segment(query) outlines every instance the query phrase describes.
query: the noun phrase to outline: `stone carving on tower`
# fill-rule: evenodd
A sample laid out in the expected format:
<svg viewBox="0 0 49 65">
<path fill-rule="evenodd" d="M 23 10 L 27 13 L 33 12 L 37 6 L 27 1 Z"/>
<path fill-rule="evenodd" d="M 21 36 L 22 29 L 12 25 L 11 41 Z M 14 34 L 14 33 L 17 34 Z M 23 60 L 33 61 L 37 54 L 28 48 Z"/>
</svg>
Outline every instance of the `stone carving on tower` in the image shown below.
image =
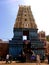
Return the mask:
<svg viewBox="0 0 49 65">
<path fill-rule="evenodd" d="M 35 29 L 33 28 L 37 29 L 37 26 L 35 22 L 34 18 L 32 14 L 30 6 L 19 6 L 19 8 L 16 20 L 14 26 L 14 28 L 32 28 Z"/>
</svg>

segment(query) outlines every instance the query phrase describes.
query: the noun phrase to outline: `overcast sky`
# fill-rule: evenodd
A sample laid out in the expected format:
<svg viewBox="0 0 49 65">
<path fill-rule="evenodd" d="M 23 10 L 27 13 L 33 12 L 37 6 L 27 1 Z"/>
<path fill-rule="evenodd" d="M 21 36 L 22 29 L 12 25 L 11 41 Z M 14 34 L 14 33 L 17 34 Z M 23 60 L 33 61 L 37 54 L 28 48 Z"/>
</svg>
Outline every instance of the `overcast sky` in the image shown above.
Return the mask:
<svg viewBox="0 0 49 65">
<path fill-rule="evenodd" d="M 0 39 L 7 40 L 11 39 L 13 36 L 13 29 L 16 17 L 18 10 L 19 5 L 30 5 L 31 7 L 31 9 L 35 19 L 35 21 L 40 32 L 41 31 L 45 31 L 46 35 L 49 35 L 49 0 L 0 0 Z"/>
</svg>

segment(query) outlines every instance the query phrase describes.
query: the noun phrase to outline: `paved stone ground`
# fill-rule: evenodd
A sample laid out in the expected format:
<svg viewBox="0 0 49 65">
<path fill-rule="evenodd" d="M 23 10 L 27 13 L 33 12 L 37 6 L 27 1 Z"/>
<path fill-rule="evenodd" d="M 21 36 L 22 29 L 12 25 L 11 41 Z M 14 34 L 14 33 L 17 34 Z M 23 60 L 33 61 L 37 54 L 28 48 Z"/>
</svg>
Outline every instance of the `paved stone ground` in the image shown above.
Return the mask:
<svg viewBox="0 0 49 65">
<path fill-rule="evenodd" d="M 14 61 L 13 60 L 11 64 L 6 64 L 6 62 L 4 61 L 0 61 L 0 65 L 38 65 L 35 63 L 17 63 Z M 40 65 L 49 65 L 49 64 L 47 64 L 47 61 L 46 63 L 44 62 L 42 63 L 40 63 Z"/>
</svg>

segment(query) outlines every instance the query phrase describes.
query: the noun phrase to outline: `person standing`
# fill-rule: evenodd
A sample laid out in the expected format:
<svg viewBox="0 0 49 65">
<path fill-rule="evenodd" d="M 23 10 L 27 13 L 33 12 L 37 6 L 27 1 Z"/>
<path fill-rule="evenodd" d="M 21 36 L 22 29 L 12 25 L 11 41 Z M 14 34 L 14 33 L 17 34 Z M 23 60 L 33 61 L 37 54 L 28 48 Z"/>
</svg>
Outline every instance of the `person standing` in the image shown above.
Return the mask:
<svg viewBox="0 0 49 65">
<path fill-rule="evenodd" d="M 6 63 L 9 63 L 9 54 L 7 54 L 6 57 Z"/>
<path fill-rule="evenodd" d="M 39 53 L 36 57 L 36 65 L 40 65 L 40 56 Z"/>
<path fill-rule="evenodd" d="M 12 55 L 9 55 L 9 60 L 11 64 L 12 62 Z"/>
</svg>

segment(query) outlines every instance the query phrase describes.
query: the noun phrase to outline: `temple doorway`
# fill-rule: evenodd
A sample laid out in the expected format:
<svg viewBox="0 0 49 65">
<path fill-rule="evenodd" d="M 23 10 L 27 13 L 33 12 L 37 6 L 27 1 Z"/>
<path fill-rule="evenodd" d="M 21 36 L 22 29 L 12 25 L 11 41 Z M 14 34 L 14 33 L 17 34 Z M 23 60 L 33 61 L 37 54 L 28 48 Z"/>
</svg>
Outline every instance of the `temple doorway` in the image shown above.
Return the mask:
<svg viewBox="0 0 49 65">
<path fill-rule="evenodd" d="M 25 40 L 23 44 L 23 51 L 26 56 L 26 62 L 29 62 L 30 61 L 31 53 L 31 44 L 29 40 Z"/>
</svg>

